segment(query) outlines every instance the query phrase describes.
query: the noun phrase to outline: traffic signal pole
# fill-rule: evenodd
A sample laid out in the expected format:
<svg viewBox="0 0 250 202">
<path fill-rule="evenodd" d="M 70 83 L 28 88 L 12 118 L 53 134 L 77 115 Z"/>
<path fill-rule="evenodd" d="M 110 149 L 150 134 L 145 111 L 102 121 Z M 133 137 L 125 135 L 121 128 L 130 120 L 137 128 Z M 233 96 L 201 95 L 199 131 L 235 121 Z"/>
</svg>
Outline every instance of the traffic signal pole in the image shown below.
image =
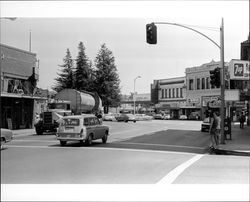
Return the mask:
<svg viewBox="0 0 250 202">
<path fill-rule="evenodd" d="M 163 24 L 179 26 L 193 31 L 203 36 L 209 40 L 214 44 L 220 49 L 220 59 L 221 85 L 221 104 L 220 108 L 221 126 L 221 135 L 220 142 L 221 144 L 225 144 L 224 128 L 225 118 L 225 79 L 224 81 L 225 76 L 224 57 L 224 21 L 222 17 L 222 21 L 220 29 L 220 45 L 219 45 L 213 40 L 206 35 L 188 26 L 180 24 L 175 23 L 163 22 L 154 22 L 150 24 Z M 155 44 L 157 43 L 157 39 L 155 42 L 156 43 L 149 43 L 151 44 Z M 147 26 L 148 27 L 149 23 Z"/>
</svg>

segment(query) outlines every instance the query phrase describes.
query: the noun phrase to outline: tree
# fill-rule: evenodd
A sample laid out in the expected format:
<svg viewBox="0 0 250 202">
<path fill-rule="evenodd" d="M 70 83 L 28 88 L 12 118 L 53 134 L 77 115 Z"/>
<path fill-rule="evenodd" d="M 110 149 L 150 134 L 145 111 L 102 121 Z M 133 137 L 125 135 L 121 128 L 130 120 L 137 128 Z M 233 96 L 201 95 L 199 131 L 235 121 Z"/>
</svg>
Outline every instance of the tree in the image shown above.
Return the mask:
<svg viewBox="0 0 250 202">
<path fill-rule="evenodd" d="M 82 90 L 91 91 L 93 82 L 92 77 L 91 63 L 88 59 L 85 53 L 85 48 L 82 42 L 80 42 L 78 48 L 79 50 L 78 55 L 76 61 L 75 81 L 75 88 L 78 90 Z"/>
<path fill-rule="evenodd" d="M 121 98 L 120 89 L 120 81 L 119 77 L 115 63 L 115 59 L 111 51 L 107 48 L 105 44 L 103 44 L 97 55 L 95 59 L 95 84 L 96 88 L 95 89 L 101 98 L 103 103 L 104 109 L 104 110 L 107 114 L 109 107 L 110 106 L 118 106 L 120 102 Z"/>
<path fill-rule="evenodd" d="M 55 79 L 57 83 L 56 84 L 53 88 L 53 90 L 55 90 L 57 92 L 61 91 L 62 89 L 69 88 L 74 88 L 74 78 L 72 68 L 73 70 L 73 60 L 71 56 L 70 50 L 68 49 L 67 48 L 66 55 L 63 59 L 63 65 L 60 65 L 58 66 L 62 68 L 60 73 L 57 73 L 58 77 L 56 78 Z"/>
</svg>

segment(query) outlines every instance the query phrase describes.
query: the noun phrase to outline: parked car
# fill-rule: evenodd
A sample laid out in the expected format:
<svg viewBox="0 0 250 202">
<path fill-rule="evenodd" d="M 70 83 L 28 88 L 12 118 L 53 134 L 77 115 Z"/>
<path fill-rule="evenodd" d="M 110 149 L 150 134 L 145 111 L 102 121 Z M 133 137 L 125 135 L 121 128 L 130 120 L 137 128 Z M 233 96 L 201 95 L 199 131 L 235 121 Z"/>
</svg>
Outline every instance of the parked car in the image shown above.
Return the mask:
<svg viewBox="0 0 250 202">
<path fill-rule="evenodd" d="M 8 142 L 10 142 L 13 138 L 13 132 L 11 130 L 7 129 L 1 128 L 1 149 L 3 149 L 3 145 Z"/>
<path fill-rule="evenodd" d="M 187 116 L 185 115 L 180 115 L 179 119 L 182 120 L 187 120 Z"/>
<path fill-rule="evenodd" d="M 59 140 L 61 145 L 65 146 L 68 141 L 79 141 L 84 144 L 88 146 L 92 144 L 92 141 L 98 139 L 102 139 L 102 143 L 106 143 L 108 138 L 109 132 L 109 127 L 102 124 L 99 119 L 95 116 L 94 115 L 84 114 L 86 115 L 81 115 L 69 116 L 63 117 L 59 122 L 59 126 L 58 130 L 56 134 L 57 140 Z"/>
<path fill-rule="evenodd" d="M 118 122 L 123 122 L 121 121 L 128 122 L 129 118 L 126 114 L 117 114 L 116 113 L 115 118 Z"/>
<path fill-rule="evenodd" d="M 201 124 L 201 131 L 204 132 L 206 131 L 209 132 L 210 126 L 210 119 L 209 118 L 205 118 Z"/>
<path fill-rule="evenodd" d="M 103 119 L 103 121 L 115 121 L 116 119 L 115 118 L 115 114 L 111 113 L 107 113 L 109 114 L 104 114 Z"/>
<path fill-rule="evenodd" d="M 164 119 L 164 116 L 161 114 L 156 114 L 152 117 L 155 119 L 162 120 Z"/>
<path fill-rule="evenodd" d="M 199 114 L 196 112 L 191 112 L 191 113 L 188 117 L 189 120 L 199 120 L 200 118 Z"/>
<path fill-rule="evenodd" d="M 126 114 L 127 118 L 128 116 L 128 121 L 133 121 L 135 124 L 137 120 L 135 115 L 131 114 Z"/>
<path fill-rule="evenodd" d="M 163 119 L 166 120 L 172 119 L 171 118 L 170 114 L 164 114 L 164 115 Z"/>
</svg>

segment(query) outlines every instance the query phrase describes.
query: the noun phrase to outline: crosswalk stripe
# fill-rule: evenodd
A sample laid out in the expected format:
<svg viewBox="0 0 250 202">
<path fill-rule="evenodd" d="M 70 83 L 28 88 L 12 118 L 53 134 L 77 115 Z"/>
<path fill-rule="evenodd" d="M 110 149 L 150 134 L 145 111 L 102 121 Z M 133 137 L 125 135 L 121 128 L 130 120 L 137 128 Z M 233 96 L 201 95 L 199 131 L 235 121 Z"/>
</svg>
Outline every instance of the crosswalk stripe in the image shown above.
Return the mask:
<svg viewBox="0 0 250 202">
<path fill-rule="evenodd" d="M 182 174 L 184 170 L 185 170 L 193 164 L 204 156 L 205 155 L 195 155 L 194 157 L 185 162 L 178 166 L 170 172 L 163 178 L 157 183 L 160 184 L 172 184 L 180 174 Z"/>
</svg>

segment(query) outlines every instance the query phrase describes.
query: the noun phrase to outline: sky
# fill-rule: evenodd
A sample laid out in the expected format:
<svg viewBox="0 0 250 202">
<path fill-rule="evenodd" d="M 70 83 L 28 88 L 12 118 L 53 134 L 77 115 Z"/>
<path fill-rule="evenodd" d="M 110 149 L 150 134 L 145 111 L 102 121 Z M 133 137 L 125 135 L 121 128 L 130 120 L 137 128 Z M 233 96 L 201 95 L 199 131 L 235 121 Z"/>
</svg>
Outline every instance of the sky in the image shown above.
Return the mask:
<svg viewBox="0 0 250 202">
<path fill-rule="evenodd" d="M 150 93 L 150 84 L 157 79 L 164 79 L 185 76 L 185 68 L 199 66 L 213 60 L 220 61 L 220 49 L 210 41 L 197 33 L 179 26 L 157 24 L 157 45 L 150 45 L 146 43 L 146 24 L 153 22 L 164 22 L 181 24 L 192 28 L 203 33 L 220 45 L 220 28 L 223 17 L 224 23 L 224 35 L 225 63 L 233 59 L 240 59 L 240 43 L 248 39 L 249 31 L 249 1 L 185 1 L 63 1 L 1 1 L 1 38 L 0 43 L 29 51 L 30 42 L 29 38 L 31 32 L 31 51 L 37 54 L 39 61 L 39 78 L 38 87 L 50 90 L 55 83 L 55 79 L 65 56 L 68 47 L 74 59 L 78 56 L 78 43 L 83 42 L 86 49 L 86 55 L 93 62 L 103 42 L 111 50 L 114 56 L 118 74 L 121 81 L 120 85 L 122 94 L 129 94 L 134 91 L 134 80 L 137 76 L 141 76 L 135 83 L 136 92 L 140 94 L 145 93 Z M 13 21 L 9 20 L 2 17 L 18 17 Z"/>
</svg>

